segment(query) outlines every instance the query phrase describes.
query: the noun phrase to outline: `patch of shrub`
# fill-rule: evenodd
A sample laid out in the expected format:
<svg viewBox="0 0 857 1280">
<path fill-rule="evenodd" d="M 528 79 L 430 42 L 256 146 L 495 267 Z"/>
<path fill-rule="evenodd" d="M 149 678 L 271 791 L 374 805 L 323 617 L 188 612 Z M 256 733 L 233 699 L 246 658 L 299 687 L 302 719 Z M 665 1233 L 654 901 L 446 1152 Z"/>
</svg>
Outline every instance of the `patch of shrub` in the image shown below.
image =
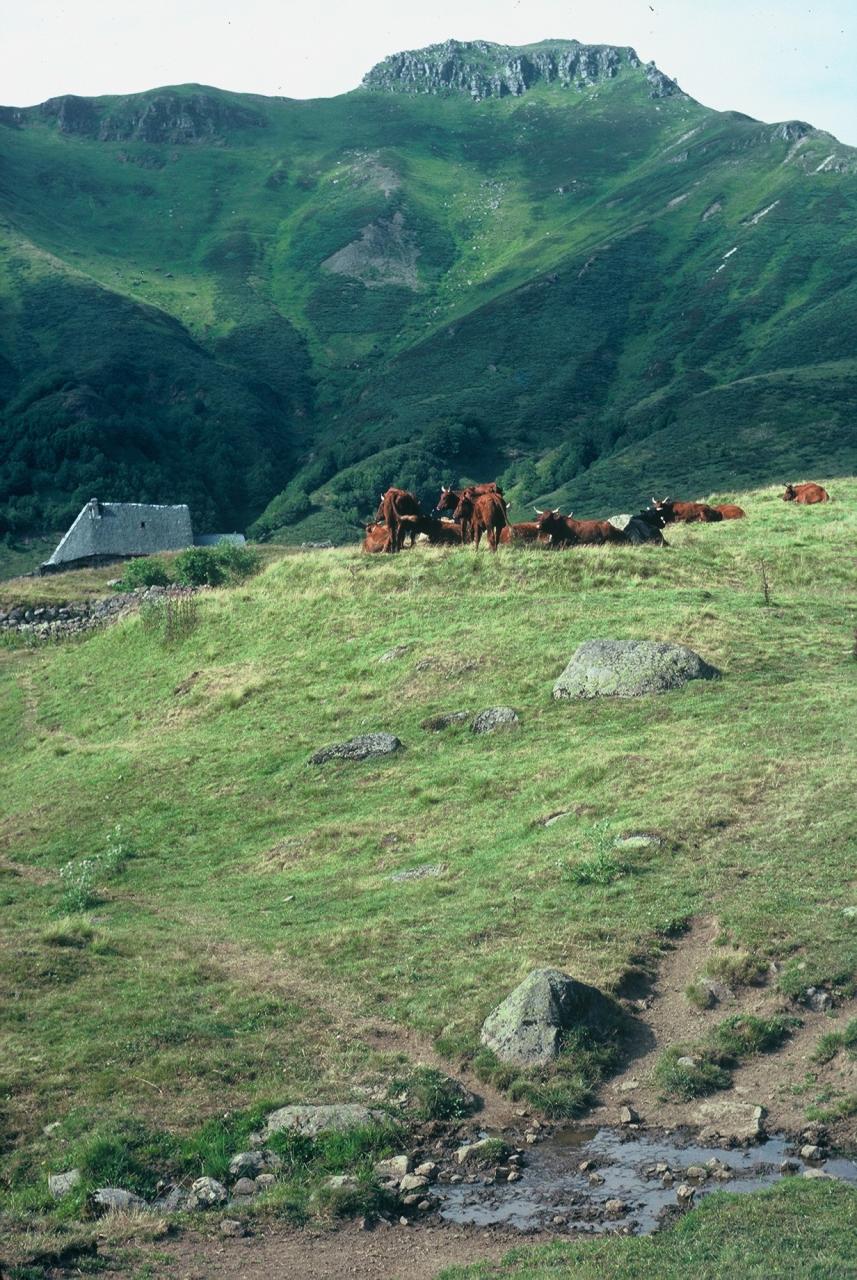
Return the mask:
<svg viewBox="0 0 857 1280">
<path fill-rule="evenodd" d="M 422 1120 L 451 1120 L 460 1119 L 472 1113 L 474 1107 L 471 1095 L 457 1082 L 434 1068 L 418 1067 L 400 1085 L 408 1092 L 410 1102 L 418 1118 Z"/>
<path fill-rule="evenodd" d="M 730 1072 L 708 1051 L 693 1050 L 687 1047 L 678 1046 L 666 1050 L 659 1058 L 654 1070 L 654 1078 L 664 1098 L 686 1101 L 731 1086 Z M 693 1058 L 692 1062 L 678 1060 Z"/>
<path fill-rule="evenodd" d="M 242 581 L 258 571 L 261 565 L 261 559 L 257 551 L 247 546 L 223 542 L 211 547 L 191 547 L 180 553 L 174 563 L 176 581 L 182 585 L 196 587 L 208 586 L 213 587 Z"/>
<path fill-rule="evenodd" d="M 697 1008 L 703 1010 L 710 1008 L 713 1003 L 713 999 L 711 991 L 703 984 L 697 983 L 691 983 L 685 989 L 685 995 L 689 1002 Z"/>
<path fill-rule="evenodd" d="M 794 1027 L 800 1025 L 800 1018 L 787 1015 L 775 1015 L 767 1019 L 748 1014 L 730 1016 L 712 1031 L 712 1042 L 720 1052 L 735 1060 L 777 1049 L 789 1035 Z"/>
<path fill-rule="evenodd" d="M 262 563 L 259 553 L 249 546 L 223 542 L 217 545 L 214 549 L 228 582 L 240 582 L 258 572 Z"/>
<path fill-rule="evenodd" d="M 118 824 L 108 835 L 104 851 L 91 857 L 69 861 L 60 868 L 60 875 L 63 891 L 59 908 L 68 916 L 78 915 L 98 901 L 97 889 L 101 884 L 123 870 L 128 858 L 134 855 L 129 845 L 123 840 L 121 828 Z"/>
<path fill-rule="evenodd" d="M 601 822 L 593 825 L 588 832 L 588 838 L 592 853 L 574 864 L 564 864 L 564 874 L 574 885 L 584 885 L 593 884 L 606 887 L 630 870 L 629 864 L 618 856 L 613 846 L 613 838 L 609 822 Z"/>
<path fill-rule="evenodd" d="M 96 930 L 87 920 L 67 915 L 42 933 L 42 941 L 49 946 L 81 948 L 88 946 L 96 936 Z"/>
<path fill-rule="evenodd" d="M 760 984 L 764 982 L 767 970 L 767 965 L 764 959 L 755 954 L 741 951 L 735 951 L 714 957 L 707 962 L 704 971 L 707 976 L 719 979 L 729 986 L 736 987 Z"/>
<path fill-rule="evenodd" d="M 127 591 L 154 586 L 168 586 L 172 581 L 167 568 L 166 562 L 159 556 L 134 558 L 126 563 L 118 586 L 119 590 Z"/>
<path fill-rule="evenodd" d="M 851 1019 L 844 1029 L 829 1032 L 821 1036 L 812 1055 L 813 1061 L 822 1064 L 831 1061 L 841 1049 L 847 1048 L 857 1053 L 857 1019 Z"/>
</svg>

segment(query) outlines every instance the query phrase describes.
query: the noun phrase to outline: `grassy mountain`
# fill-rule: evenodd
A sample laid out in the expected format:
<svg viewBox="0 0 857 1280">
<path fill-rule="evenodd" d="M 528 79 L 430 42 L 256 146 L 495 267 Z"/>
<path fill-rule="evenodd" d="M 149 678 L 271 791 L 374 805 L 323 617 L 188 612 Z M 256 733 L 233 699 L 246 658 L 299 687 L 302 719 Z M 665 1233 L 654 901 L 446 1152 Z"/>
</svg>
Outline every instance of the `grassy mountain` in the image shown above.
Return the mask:
<svg viewBox="0 0 857 1280">
<path fill-rule="evenodd" d="M 704 108 L 628 49 L 553 41 L 525 48 L 453 43 L 386 59 L 352 93 L 320 101 L 274 100 L 188 85 L 122 98 L 61 98 L 27 110 L 0 110 L 0 490 L 5 528 L 19 533 L 61 525 L 88 496 L 190 501 L 198 522 L 234 526 L 252 521 L 261 537 L 351 536 L 385 485 L 395 480 L 429 493 L 450 476 L 502 475 L 518 505 L 547 495 L 585 514 L 637 503 L 654 488 L 694 492 L 853 469 L 857 366 L 850 338 L 857 312 L 857 154 L 801 121 L 774 126 Z"/>
</svg>

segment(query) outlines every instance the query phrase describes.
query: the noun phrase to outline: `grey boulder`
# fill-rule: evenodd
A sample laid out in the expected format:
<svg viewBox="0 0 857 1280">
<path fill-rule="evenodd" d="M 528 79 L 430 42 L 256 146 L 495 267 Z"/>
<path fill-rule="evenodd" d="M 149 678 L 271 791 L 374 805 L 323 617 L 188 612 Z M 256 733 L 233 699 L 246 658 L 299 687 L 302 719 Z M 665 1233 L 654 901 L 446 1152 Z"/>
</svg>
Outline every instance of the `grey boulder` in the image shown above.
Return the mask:
<svg viewBox="0 0 857 1280">
<path fill-rule="evenodd" d="M 357 1126 L 362 1126 L 383 1120 L 383 1113 L 371 1110 L 362 1104 L 334 1104 L 330 1105 L 294 1105 L 281 1108 L 269 1115 L 263 1133 L 265 1139 L 277 1133 L 288 1131 L 314 1137 L 323 1132 L 330 1131 L 342 1132 Z"/>
<path fill-rule="evenodd" d="M 56 1199 L 61 1199 L 81 1183 L 81 1173 L 77 1168 L 61 1173 L 48 1176 L 48 1183 L 50 1194 Z"/>
<path fill-rule="evenodd" d="M 146 1203 L 143 1199 L 135 1194 L 124 1189 L 112 1187 L 103 1187 L 94 1191 L 90 1197 L 90 1205 L 95 1214 L 102 1215 L 113 1212 L 146 1209 Z"/>
<path fill-rule="evenodd" d="M 310 758 L 310 763 L 318 765 L 337 759 L 357 761 L 393 754 L 402 749 L 403 744 L 395 735 L 385 732 L 377 732 L 358 736 L 344 742 L 332 744 L 318 750 Z"/>
<path fill-rule="evenodd" d="M 679 688 L 693 679 L 713 679 L 721 673 L 684 645 L 639 640 L 625 641 L 606 640 L 589 640 L 578 648 L 554 685 L 553 693 L 554 699 L 587 699 L 601 696 L 614 697 L 633 697 L 665 692 Z"/>
<path fill-rule="evenodd" d="M 582 1023 L 590 1023 L 606 1010 L 608 1002 L 598 989 L 583 983 L 556 969 L 539 969 L 533 971 L 486 1018 L 481 1031 L 481 1042 L 493 1051 L 501 1061 L 530 1065 L 546 1065 L 556 1058 L 561 1048 L 562 1032 Z"/>
<path fill-rule="evenodd" d="M 191 1186 L 187 1204 L 188 1210 L 204 1209 L 218 1206 L 226 1203 L 229 1197 L 225 1186 L 216 1179 L 207 1176 L 196 1179 Z"/>
<path fill-rule="evenodd" d="M 472 732 L 476 734 L 486 734 L 495 732 L 499 730 L 512 728 L 519 724 L 519 717 L 513 708 L 504 706 L 498 706 L 485 709 L 476 715 L 471 725 Z"/>
</svg>

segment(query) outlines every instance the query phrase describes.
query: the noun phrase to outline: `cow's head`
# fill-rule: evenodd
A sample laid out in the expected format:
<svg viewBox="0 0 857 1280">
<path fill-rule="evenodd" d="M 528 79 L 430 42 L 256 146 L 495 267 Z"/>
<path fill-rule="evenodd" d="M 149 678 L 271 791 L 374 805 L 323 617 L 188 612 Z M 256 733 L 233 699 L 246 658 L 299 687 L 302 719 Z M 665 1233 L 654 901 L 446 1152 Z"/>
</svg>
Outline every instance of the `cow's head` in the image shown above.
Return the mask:
<svg viewBox="0 0 857 1280">
<path fill-rule="evenodd" d="M 450 511 L 454 510 L 459 500 L 460 495 L 455 492 L 451 487 L 447 487 L 442 485 L 439 497 L 436 504 L 436 511 Z"/>
<path fill-rule="evenodd" d="M 540 533 L 551 534 L 562 532 L 566 530 L 565 521 L 561 515 L 558 508 L 553 510 L 547 509 L 542 511 L 535 507 L 537 518 L 536 522 Z"/>
<path fill-rule="evenodd" d="M 787 484 L 785 487 L 785 491 L 782 496 L 782 501 L 793 501 L 796 497 L 796 490 L 794 484 Z"/>
<path fill-rule="evenodd" d="M 672 522 L 675 518 L 674 501 L 669 496 L 659 500 L 652 496 L 652 509 L 660 516 L 662 525 Z"/>
</svg>

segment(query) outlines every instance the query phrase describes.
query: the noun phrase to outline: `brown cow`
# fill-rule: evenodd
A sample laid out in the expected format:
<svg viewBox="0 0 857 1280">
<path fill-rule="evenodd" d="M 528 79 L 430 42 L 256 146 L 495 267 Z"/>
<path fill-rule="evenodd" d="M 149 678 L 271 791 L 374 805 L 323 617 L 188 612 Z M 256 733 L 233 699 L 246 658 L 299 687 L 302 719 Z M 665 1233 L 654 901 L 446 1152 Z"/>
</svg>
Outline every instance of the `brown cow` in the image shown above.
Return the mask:
<svg viewBox="0 0 857 1280">
<path fill-rule="evenodd" d="M 782 497 L 782 501 L 795 501 L 800 504 L 809 505 L 829 501 L 829 493 L 820 485 L 813 482 L 806 482 L 795 485 L 788 484 Z"/>
<path fill-rule="evenodd" d="M 745 518 L 746 514 L 744 510 L 738 506 L 733 504 L 722 504 L 714 506 L 714 510 L 720 513 L 723 520 L 727 520 Z"/>
<path fill-rule="evenodd" d="M 369 553 L 387 552 L 389 550 L 390 532 L 386 524 L 376 522 L 365 525 L 365 534 L 362 546 L 363 551 Z"/>
<path fill-rule="evenodd" d="M 602 545 L 606 543 L 615 543 L 628 544 L 629 540 L 623 531 L 617 528 L 607 520 L 575 520 L 572 512 L 567 518 L 559 515 L 559 509 L 538 512 L 538 524 L 540 532 L 550 536 L 552 546 L 561 547 L 576 545 Z"/>
<path fill-rule="evenodd" d="M 652 506 L 660 515 L 664 524 L 676 522 L 719 522 L 724 518 L 719 511 L 705 503 L 676 501 L 666 497 L 660 501 L 652 497 Z"/>
<path fill-rule="evenodd" d="M 548 536 L 540 532 L 538 522 L 521 522 L 507 525 L 500 532 L 500 542 L 505 544 L 523 542 L 547 542 Z"/>
<path fill-rule="evenodd" d="M 502 489 L 494 482 L 469 485 L 466 490 L 455 490 L 442 485 L 440 494 L 435 507 L 435 511 L 453 511 L 463 496 L 465 492 L 469 491 L 476 495 L 488 493 L 498 493 L 502 496 Z"/>
<path fill-rule="evenodd" d="M 400 522 L 405 531 L 404 537 L 410 532 L 412 540 L 418 534 L 424 534 L 431 545 L 455 545 L 460 546 L 462 542 L 462 526 L 450 520 L 443 520 L 428 516 L 412 516 L 406 515 L 401 517 Z"/>
<path fill-rule="evenodd" d="M 388 551 L 397 552 L 402 549 L 406 529 L 402 526 L 401 517 L 407 515 L 422 516 L 423 512 L 418 499 L 408 491 L 392 487 L 382 494 L 379 507 L 375 519 L 376 523 L 382 521 L 386 524 L 390 532 Z"/>
<path fill-rule="evenodd" d="M 491 552 L 496 552 L 500 531 L 509 524 L 505 501 L 497 490 L 477 495 L 469 488 L 464 493 L 455 510 L 454 516 L 462 525 L 462 542 L 473 541 L 477 550 L 483 533 L 485 532 Z"/>
</svg>

